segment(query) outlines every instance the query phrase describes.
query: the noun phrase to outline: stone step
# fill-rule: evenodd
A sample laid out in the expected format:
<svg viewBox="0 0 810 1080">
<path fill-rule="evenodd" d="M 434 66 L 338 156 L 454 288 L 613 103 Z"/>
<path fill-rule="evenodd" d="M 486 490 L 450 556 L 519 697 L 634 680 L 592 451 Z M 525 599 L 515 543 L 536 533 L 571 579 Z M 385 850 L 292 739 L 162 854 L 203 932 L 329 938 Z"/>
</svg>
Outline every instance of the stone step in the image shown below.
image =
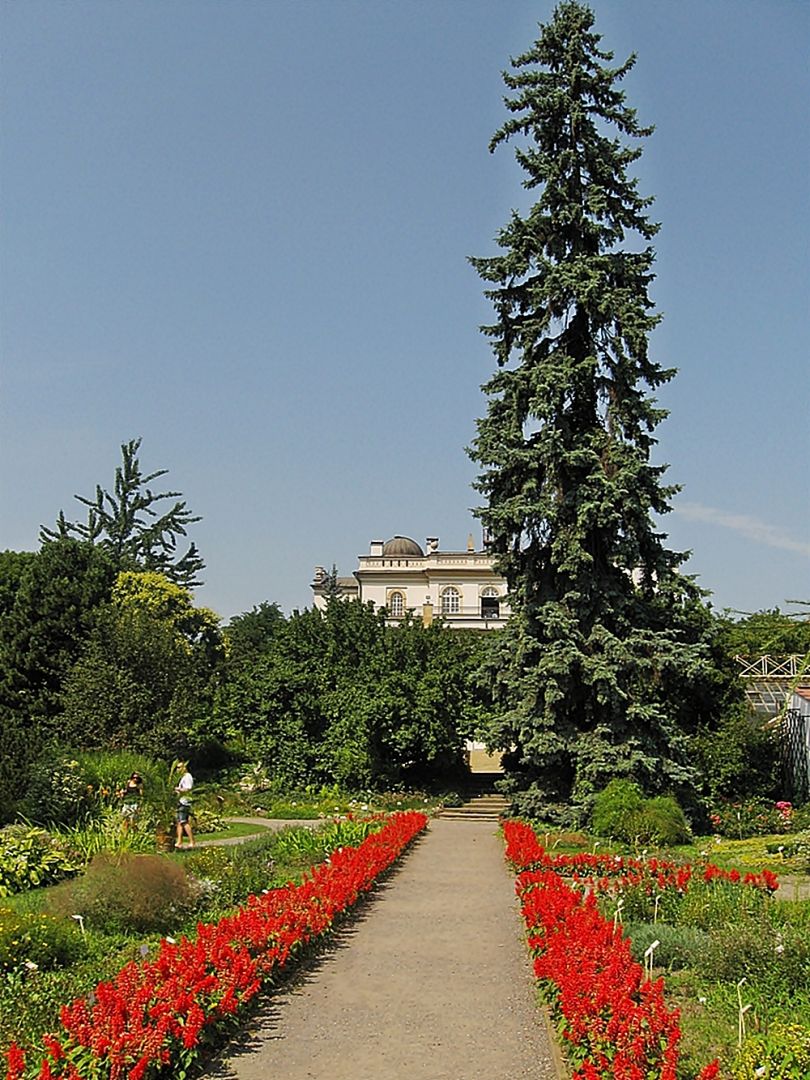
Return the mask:
<svg viewBox="0 0 810 1080">
<path fill-rule="evenodd" d="M 450 818 L 497 819 L 507 813 L 510 805 L 509 800 L 498 794 L 475 795 L 459 807 L 447 807 L 442 810 L 441 817 Z"/>
</svg>

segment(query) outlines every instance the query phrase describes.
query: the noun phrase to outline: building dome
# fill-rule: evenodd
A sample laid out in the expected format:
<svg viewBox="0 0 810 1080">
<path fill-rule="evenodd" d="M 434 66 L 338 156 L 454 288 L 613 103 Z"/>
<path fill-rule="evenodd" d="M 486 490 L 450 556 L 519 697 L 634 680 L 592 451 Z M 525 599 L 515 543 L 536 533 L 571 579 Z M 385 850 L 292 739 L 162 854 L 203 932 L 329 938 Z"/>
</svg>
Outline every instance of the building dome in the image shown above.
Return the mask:
<svg viewBox="0 0 810 1080">
<path fill-rule="evenodd" d="M 383 546 L 383 557 L 425 557 L 422 548 L 413 539 L 402 536 L 396 536 L 387 541 Z"/>
</svg>

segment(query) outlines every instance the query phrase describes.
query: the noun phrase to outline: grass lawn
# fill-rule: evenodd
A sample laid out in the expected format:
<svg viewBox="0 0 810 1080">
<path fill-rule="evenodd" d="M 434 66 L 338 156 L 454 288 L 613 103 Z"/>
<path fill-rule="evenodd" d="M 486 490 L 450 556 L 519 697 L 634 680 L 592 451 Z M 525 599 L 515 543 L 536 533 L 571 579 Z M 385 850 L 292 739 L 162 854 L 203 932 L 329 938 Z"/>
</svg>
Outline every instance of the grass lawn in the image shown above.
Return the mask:
<svg viewBox="0 0 810 1080">
<path fill-rule="evenodd" d="M 271 827 L 270 825 L 252 824 L 234 821 L 229 823 L 224 829 L 208 833 L 195 833 L 195 837 L 199 842 L 261 835 Z"/>
</svg>

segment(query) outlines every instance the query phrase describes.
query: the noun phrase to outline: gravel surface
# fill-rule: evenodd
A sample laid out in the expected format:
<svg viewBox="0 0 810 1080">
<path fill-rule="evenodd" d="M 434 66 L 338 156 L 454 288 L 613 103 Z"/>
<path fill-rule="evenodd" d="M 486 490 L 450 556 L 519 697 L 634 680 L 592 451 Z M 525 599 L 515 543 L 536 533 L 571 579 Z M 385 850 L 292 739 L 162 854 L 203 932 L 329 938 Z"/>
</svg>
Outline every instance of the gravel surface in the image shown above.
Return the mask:
<svg viewBox="0 0 810 1080">
<path fill-rule="evenodd" d="M 271 995 L 249 1027 L 208 1070 L 207 1076 L 219 1080 L 534 1080 L 553 1080 L 558 1076 L 543 1013 L 537 1008 L 512 880 L 504 865 L 502 844 L 492 821 L 444 821 L 438 818 L 385 883 L 379 887 L 323 954 L 289 986 Z"/>
</svg>

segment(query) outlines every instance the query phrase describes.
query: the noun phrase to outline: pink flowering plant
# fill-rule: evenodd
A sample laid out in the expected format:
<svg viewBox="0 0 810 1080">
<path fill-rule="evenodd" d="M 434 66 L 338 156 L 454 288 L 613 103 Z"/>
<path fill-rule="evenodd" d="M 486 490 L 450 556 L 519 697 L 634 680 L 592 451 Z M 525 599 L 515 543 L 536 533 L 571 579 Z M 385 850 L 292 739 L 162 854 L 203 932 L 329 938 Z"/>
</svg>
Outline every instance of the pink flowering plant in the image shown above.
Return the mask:
<svg viewBox="0 0 810 1080">
<path fill-rule="evenodd" d="M 793 827 L 794 811 L 791 802 L 781 800 L 775 803 L 761 799 L 750 799 L 743 801 L 723 801 L 716 804 L 712 810 L 710 817 L 713 828 L 719 835 L 733 839 L 744 839 L 749 837 L 791 832 Z"/>
</svg>

